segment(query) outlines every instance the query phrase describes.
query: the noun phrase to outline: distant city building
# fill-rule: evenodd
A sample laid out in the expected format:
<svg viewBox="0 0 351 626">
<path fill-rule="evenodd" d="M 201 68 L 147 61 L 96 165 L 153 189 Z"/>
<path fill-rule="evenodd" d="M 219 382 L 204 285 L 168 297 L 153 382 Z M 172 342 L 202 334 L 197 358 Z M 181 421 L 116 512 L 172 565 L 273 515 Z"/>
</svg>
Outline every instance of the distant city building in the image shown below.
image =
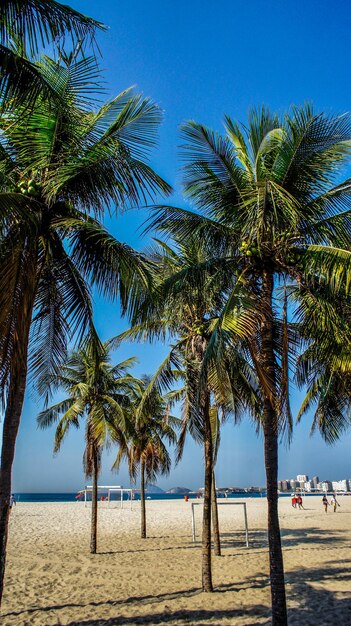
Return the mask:
<svg viewBox="0 0 351 626">
<path fill-rule="evenodd" d="M 333 489 L 331 481 L 330 481 L 326 480 L 328 481 L 323 481 L 318 483 L 317 488 L 321 490 L 322 491 L 330 491 Z"/>
<path fill-rule="evenodd" d="M 328 480 L 320 481 L 318 476 L 314 476 L 310 481 L 307 475 L 297 475 L 297 479 L 287 480 L 278 480 L 278 490 L 281 492 L 305 490 L 307 492 L 319 491 L 324 492 L 328 491 L 343 492 L 351 492 L 351 479 L 344 479 L 336 481 L 330 481 Z"/>
<path fill-rule="evenodd" d="M 278 483 L 278 490 L 282 492 L 286 492 L 289 491 L 290 487 L 290 481 L 284 480 L 279 480 Z"/>
<path fill-rule="evenodd" d="M 297 475 L 297 481 L 300 483 L 304 483 L 308 481 L 309 480 L 307 475 Z"/>
<path fill-rule="evenodd" d="M 312 485 L 313 488 L 316 489 L 318 484 L 320 481 L 318 476 L 314 476 L 311 481 Z"/>
<path fill-rule="evenodd" d="M 349 491 L 349 486 L 350 488 L 349 481 L 345 479 L 344 480 L 334 481 L 332 481 L 332 489 L 335 491 Z"/>
<path fill-rule="evenodd" d="M 280 492 L 286 492 L 290 491 L 293 492 L 303 490 L 310 493 L 314 491 L 319 491 L 324 492 L 328 491 L 343 492 L 351 492 L 351 479 L 344 479 L 336 481 L 332 481 L 328 480 L 320 481 L 318 476 L 314 476 L 310 481 L 308 475 L 297 475 L 297 479 L 285 480 L 279 480 L 277 483 L 277 487 Z M 256 487 L 251 489 L 256 491 Z M 231 489 L 235 491 L 235 487 Z"/>
</svg>

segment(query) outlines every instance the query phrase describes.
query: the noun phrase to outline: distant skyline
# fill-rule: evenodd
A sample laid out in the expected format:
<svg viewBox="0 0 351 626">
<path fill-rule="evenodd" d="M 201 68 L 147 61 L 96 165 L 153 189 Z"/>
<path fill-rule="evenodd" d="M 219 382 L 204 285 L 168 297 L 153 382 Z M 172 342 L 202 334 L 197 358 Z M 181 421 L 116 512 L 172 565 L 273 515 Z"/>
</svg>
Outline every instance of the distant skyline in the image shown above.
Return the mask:
<svg viewBox="0 0 351 626">
<path fill-rule="evenodd" d="M 224 113 L 245 123 L 249 107 L 264 105 L 283 113 L 292 103 L 313 102 L 316 110 L 337 113 L 349 111 L 351 107 L 351 74 L 349 66 L 349 35 L 351 24 L 351 4 L 346 0 L 339 0 L 336 11 L 328 0 L 307 3 L 253 0 L 221 1 L 201 0 L 167 2 L 163 0 L 122 2 L 108 0 L 98 3 L 91 0 L 67 1 L 69 5 L 109 25 L 108 33 L 99 35 L 101 67 L 105 69 L 106 100 L 131 85 L 156 101 L 164 111 L 164 122 L 160 130 L 160 140 L 151 160 L 153 166 L 176 190 L 167 203 L 186 206 L 181 196 L 178 150 L 180 122 L 192 118 L 221 131 Z M 34 492 L 74 491 L 85 484 L 82 464 L 84 429 L 70 432 L 59 455 L 52 457 L 53 430 L 39 431 L 36 426 L 36 416 L 41 407 L 28 392 L 16 450 L 12 490 Z M 318 434 L 309 437 L 311 418 L 307 416 L 296 428 L 291 448 L 280 447 L 279 477 L 283 479 L 302 473 L 335 480 L 351 477 L 349 458 L 351 435 L 347 434 L 333 447 L 326 446 Z M 262 437 L 257 438 L 253 426 L 245 419 L 241 426 L 235 427 L 229 423 L 224 426 L 217 475 L 217 485 L 263 485 L 265 481 Z M 170 477 L 160 478 L 157 484 L 164 489 L 179 485 L 195 489 L 203 485 L 202 449 L 189 440 L 181 463 L 173 469 Z M 140 227 L 148 214 L 146 210 L 127 212 L 115 219 L 109 218 L 105 223 L 116 237 L 139 249 L 145 248 L 151 238 L 140 239 Z M 116 360 L 135 355 L 140 358 L 135 374 L 153 373 L 166 353 L 168 347 L 157 344 L 153 346 L 125 344 L 116 354 Z M 127 321 L 120 319 L 118 307 L 95 296 L 96 325 L 104 340 L 128 327 Z M 117 475 L 109 471 L 114 459 L 112 452 L 104 456 L 100 484 L 130 484 L 126 467 Z M 292 388 L 292 405 L 295 416 L 304 393 Z"/>
</svg>

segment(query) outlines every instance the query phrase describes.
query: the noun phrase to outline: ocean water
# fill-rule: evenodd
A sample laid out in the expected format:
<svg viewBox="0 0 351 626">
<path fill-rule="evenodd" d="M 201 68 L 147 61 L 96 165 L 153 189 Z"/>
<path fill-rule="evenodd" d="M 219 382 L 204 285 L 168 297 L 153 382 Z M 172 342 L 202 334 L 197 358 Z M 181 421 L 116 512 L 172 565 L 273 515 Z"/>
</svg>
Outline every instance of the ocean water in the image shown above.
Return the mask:
<svg viewBox="0 0 351 626">
<path fill-rule="evenodd" d="M 33 503 L 48 502 L 76 502 L 77 491 L 73 493 L 15 493 L 16 502 L 29 502 Z M 184 495 L 180 494 L 168 494 L 164 493 L 160 494 L 152 493 L 146 493 L 147 499 L 156 500 L 184 500 Z M 258 498 L 266 498 L 266 492 L 258 493 L 252 493 L 242 492 L 229 495 L 227 499 Z M 323 493 L 307 493 L 302 497 L 322 497 Z M 111 501 L 120 501 L 120 494 L 116 493 L 111 493 Z M 280 493 L 278 497 L 291 498 L 291 493 Z M 102 496 L 107 496 L 107 492 L 99 491 L 99 498 Z M 196 494 L 189 495 L 189 500 L 196 499 Z M 139 493 L 137 493 L 133 496 L 136 500 L 140 499 Z M 128 496 L 125 492 L 124 496 L 124 500 L 128 500 Z M 219 499 L 226 499 L 222 496 L 219 496 Z"/>
<path fill-rule="evenodd" d="M 29 502 L 33 503 L 48 502 L 75 502 L 77 493 L 74 493 L 15 493 L 16 502 Z M 146 494 L 146 498 L 153 500 L 180 500 L 184 499 L 184 495 L 178 494 L 152 494 Z M 265 496 L 265 494 L 251 493 L 240 493 L 227 496 L 231 499 L 233 498 L 237 499 L 250 497 L 251 498 L 260 498 Z M 111 500 L 120 500 L 120 495 L 115 493 L 111 494 Z M 107 495 L 107 493 L 101 492 L 99 490 L 99 497 Z M 196 499 L 196 495 L 190 495 L 188 499 Z M 124 500 L 128 499 L 127 494 L 124 494 Z M 135 499 L 139 499 L 139 494 L 137 494 Z"/>
</svg>

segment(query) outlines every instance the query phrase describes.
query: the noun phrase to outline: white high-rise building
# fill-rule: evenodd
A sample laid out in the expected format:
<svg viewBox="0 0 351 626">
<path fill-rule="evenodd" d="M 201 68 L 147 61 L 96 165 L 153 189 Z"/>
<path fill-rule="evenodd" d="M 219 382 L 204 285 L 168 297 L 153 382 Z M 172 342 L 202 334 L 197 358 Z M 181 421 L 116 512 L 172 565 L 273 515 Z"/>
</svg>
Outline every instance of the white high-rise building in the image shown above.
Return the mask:
<svg viewBox="0 0 351 626">
<path fill-rule="evenodd" d="M 349 480 L 348 482 L 345 478 L 344 480 L 334 481 L 332 483 L 332 487 L 334 491 L 348 491 L 349 489 Z"/>
<path fill-rule="evenodd" d="M 323 481 L 319 483 L 318 484 L 318 489 L 325 492 L 330 491 L 333 489 L 332 484 L 331 482 L 327 480 L 328 481 Z"/>
<path fill-rule="evenodd" d="M 307 492 L 311 492 L 311 491 L 313 487 L 313 483 L 312 485 L 311 481 L 306 481 L 304 484 L 305 491 Z"/>
<path fill-rule="evenodd" d="M 297 475 L 297 481 L 301 483 L 304 483 L 308 481 L 309 480 L 307 475 Z"/>
</svg>

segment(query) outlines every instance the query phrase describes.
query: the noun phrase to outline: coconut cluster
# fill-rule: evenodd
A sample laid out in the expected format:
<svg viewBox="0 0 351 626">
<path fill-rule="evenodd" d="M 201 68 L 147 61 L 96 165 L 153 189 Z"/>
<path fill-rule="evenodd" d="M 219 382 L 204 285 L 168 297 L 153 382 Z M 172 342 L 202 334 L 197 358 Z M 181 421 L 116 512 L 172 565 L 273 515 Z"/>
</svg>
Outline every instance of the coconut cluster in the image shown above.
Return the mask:
<svg viewBox="0 0 351 626">
<path fill-rule="evenodd" d="M 241 244 L 239 249 L 241 253 L 248 257 L 254 256 L 258 255 L 259 251 L 256 245 L 254 244 L 250 244 L 246 241 L 243 241 Z"/>
<path fill-rule="evenodd" d="M 25 195 L 36 196 L 38 195 L 39 191 L 38 185 L 37 184 L 34 178 L 30 178 L 32 179 L 22 179 L 18 184 L 18 188 L 21 193 Z"/>
</svg>

